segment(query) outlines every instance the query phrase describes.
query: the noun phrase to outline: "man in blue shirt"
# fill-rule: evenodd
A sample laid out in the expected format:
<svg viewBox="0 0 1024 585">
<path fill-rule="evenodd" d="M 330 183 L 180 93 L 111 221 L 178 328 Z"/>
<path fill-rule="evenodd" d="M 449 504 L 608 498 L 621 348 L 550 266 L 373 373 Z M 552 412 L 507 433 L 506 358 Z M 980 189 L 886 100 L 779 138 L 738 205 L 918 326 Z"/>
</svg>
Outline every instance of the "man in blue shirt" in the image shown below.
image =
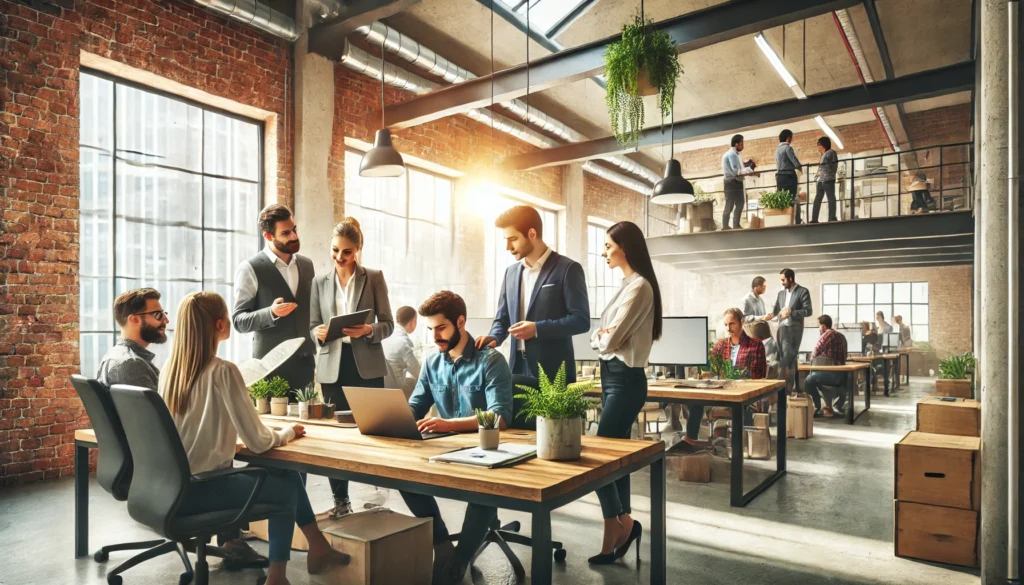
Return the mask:
<svg viewBox="0 0 1024 585">
<path fill-rule="evenodd" d="M 722 219 L 722 230 L 729 230 L 729 215 L 733 215 L 733 229 L 738 229 L 740 225 L 740 219 L 742 211 L 745 206 L 745 193 L 743 179 L 744 175 L 756 174 L 753 169 L 746 166 L 742 163 L 739 154 L 744 148 L 743 135 L 737 134 L 731 138 L 731 147 L 723 156 L 722 163 L 725 204 Z"/>
<path fill-rule="evenodd" d="M 427 357 L 409 403 L 421 432 L 477 432 L 478 426 L 474 409 L 490 410 L 500 416 L 500 427 L 503 431 L 513 416 L 513 390 L 510 369 L 503 356 L 491 347 L 478 349 L 465 328 L 467 311 L 465 301 L 452 291 L 439 291 L 426 300 L 418 310 L 425 319 L 440 352 Z M 433 522 L 434 566 L 432 584 L 459 584 L 497 514 L 496 507 L 468 504 L 457 548 L 453 545 L 435 499 L 431 496 L 400 492 L 407 506 L 416 517 L 431 517 Z M 437 406 L 438 417 L 426 417 L 431 406 Z"/>
</svg>

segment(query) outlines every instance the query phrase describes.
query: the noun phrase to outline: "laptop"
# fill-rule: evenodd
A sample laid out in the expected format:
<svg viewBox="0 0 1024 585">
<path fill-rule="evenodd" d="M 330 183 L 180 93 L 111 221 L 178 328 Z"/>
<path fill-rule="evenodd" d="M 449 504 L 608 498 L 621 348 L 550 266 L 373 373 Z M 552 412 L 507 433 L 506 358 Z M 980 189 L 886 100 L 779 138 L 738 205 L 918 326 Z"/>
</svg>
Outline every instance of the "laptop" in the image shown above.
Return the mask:
<svg viewBox="0 0 1024 585">
<path fill-rule="evenodd" d="M 454 432 L 440 433 L 420 432 L 403 390 L 344 386 L 343 391 L 357 426 L 361 434 L 367 435 L 416 440 L 425 440 L 454 435 Z"/>
</svg>

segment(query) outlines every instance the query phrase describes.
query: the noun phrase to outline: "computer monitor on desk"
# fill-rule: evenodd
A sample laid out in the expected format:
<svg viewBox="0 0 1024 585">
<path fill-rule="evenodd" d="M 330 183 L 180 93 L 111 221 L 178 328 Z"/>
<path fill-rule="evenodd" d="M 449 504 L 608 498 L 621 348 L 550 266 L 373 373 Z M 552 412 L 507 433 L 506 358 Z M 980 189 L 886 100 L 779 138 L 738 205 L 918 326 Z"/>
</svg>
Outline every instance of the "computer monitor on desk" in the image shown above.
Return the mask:
<svg viewBox="0 0 1024 585">
<path fill-rule="evenodd" d="M 654 342 L 649 360 L 650 365 L 673 366 L 706 366 L 708 362 L 708 317 L 664 317 L 662 338 Z M 590 333 L 573 336 L 574 353 L 576 361 L 598 361 L 601 357 L 590 345 L 591 334 L 600 327 L 600 319 L 592 319 Z"/>
</svg>

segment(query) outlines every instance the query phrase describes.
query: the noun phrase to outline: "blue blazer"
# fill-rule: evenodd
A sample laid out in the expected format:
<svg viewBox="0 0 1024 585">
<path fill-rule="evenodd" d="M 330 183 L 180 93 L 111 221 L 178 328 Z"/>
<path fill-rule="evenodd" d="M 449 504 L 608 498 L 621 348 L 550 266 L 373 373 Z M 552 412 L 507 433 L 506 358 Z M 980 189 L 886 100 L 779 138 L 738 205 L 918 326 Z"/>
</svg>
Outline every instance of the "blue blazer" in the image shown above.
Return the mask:
<svg viewBox="0 0 1024 585">
<path fill-rule="evenodd" d="M 532 321 L 536 323 L 537 336 L 525 342 L 526 356 L 531 374 L 537 377 L 539 363 L 552 380 L 562 363 L 566 365 L 567 381 L 574 382 L 576 378 L 572 336 L 590 332 L 590 316 L 588 294 L 583 267 L 578 263 L 553 251 L 542 267 L 532 294 L 527 314 L 522 314 L 520 303 L 523 265 L 518 262 L 509 266 L 506 270 L 490 335 L 501 344 L 509 337 L 508 328 L 519 321 Z M 509 365 L 513 372 L 517 371 L 518 353 L 514 345 Z M 511 342 L 518 344 L 514 337 Z"/>
</svg>

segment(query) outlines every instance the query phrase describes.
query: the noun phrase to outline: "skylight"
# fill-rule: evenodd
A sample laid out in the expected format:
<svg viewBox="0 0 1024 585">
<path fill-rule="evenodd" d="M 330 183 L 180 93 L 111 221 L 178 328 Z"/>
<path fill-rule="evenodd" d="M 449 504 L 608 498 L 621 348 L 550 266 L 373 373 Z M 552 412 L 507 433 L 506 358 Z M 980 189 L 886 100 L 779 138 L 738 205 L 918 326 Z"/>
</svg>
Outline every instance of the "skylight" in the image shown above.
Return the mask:
<svg viewBox="0 0 1024 585">
<path fill-rule="evenodd" d="M 551 38 L 566 18 L 582 5 L 589 3 L 592 0 L 529 0 L 529 14 L 530 28 Z M 525 19 L 527 12 L 527 0 L 497 0 L 513 10 Z"/>
</svg>

